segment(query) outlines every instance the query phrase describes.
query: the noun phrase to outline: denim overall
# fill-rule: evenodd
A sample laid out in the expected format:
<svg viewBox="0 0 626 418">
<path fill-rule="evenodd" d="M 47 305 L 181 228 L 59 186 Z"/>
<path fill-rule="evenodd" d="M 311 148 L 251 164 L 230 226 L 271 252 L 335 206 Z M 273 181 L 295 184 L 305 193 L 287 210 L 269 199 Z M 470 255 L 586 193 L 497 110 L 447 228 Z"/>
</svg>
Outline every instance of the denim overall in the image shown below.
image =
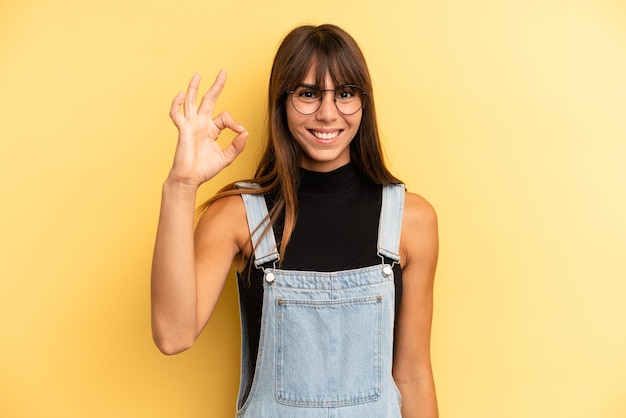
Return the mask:
<svg viewBox="0 0 626 418">
<path fill-rule="evenodd" d="M 352 270 L 329 272 L 281 270 L 276 268 L 279 257 L 273 232 L 263 234 L 268 225 L 266 202 L 262 195 L 242 194 L 255 251 L 255 266 L 264 270 L 264 290 L 260 338 L 256 368 L 252 385 L 245 317 L 242 309 L 242 344 L 241 377 L 236 417 L 244 418 L 400 418 L 401 397 L 392 377 L 394 310 L 394 280 L 392 267 L 386 260 L 396 263 L 400 260 L 398 252 L 405 189 L 403 185 L 384 186 L 377 248 L 382 264 Z M 259 187 L 249 183 L 238 183 L 241 188 Z"/>
</svg>

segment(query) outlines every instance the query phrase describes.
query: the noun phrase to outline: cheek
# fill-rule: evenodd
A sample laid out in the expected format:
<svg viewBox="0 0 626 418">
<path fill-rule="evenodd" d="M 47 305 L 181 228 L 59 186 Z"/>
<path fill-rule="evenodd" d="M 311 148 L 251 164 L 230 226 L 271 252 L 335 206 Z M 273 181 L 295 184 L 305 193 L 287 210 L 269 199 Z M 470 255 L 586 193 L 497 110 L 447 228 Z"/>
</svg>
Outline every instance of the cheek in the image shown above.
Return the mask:
<svg viewBox="0 0 626 418">
<path fill-rule="evenodd" d="M 290 131 L 291 131 L 295 123 L 293 112 L 293 110 L 289 108 L 287 108 L 286 111 L 286 117 L 287 125 Z"/>
<path fill-rule="evenodd" d="M 362 113 L 360 112 L 358 113 L 350 116 L 350 120 L 349 118 L 348 121 L 351 126 L 355 131 L 358 130 L 361 124 L 362 120 Z"/>
<path fill-rule="evenodd" d="M 293 109 L 288 107 L 286 110 L 286 114 L 287 124 L 289 131 L 294 135 L 299 129 L 306 120 L 306 117 L 300 114 Z"/>
<path fill-rule="evenodd" d="M 287 126 L 288 130 L 292 137 L 293 136 L 294 136 L 295 125 L 296 125 L 293 119 L 289 116 L 289 112 L 287 112 Z"/>
</svg>

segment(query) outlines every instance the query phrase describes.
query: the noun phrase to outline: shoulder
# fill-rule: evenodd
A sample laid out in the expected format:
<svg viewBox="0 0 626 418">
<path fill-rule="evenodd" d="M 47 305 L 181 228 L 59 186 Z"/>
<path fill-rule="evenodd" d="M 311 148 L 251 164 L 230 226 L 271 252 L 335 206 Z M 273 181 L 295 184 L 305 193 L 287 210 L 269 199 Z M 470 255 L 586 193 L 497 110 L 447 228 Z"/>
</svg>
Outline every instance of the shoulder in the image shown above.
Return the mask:
<svg viewBox="0 0 626 418">
<path fill-rule="evenodd" d="M 239 221 L 245 218 L 245 209 L 242 198 L 239 194 L 222 197 L 211 202 L 201 216 L 199 223 L 210 222 L 212 218 L 218 218 L 223 221 Z"/>
<path fill-rule="evenodd" d="M 425 226 L 429 224 L 437 224 L 437 216 L 434 208 L 425 198 L 420 195 L 408 191 L 405 193 L 404 212 L 403 224 L 406 220 L 406 222 L 416 227 L 421 226 Z"/>
<path fill-rule="evenodd" d="M 406 191 L 405 196 L 404 209 L 401 234 L 401 249 L 403 264 L 408 263 L 417 258 L 421 258 L 434 255 L 435 257 L 438 250 L 438 222 L 436 212 L 432 205 L 422 196 Z"/>
<path fill-rule="evenodd" d="M 245 208 L 241 195 L 237 194 L 222 197 L 210 203 L 199 219 L 196 229 L 196 240 L 201 242 L 205 240 L 221 241 L 222 243 L 236 245 L 239 251 L 244 250 L 249 240 L 249 235 Z"/>
</svg>

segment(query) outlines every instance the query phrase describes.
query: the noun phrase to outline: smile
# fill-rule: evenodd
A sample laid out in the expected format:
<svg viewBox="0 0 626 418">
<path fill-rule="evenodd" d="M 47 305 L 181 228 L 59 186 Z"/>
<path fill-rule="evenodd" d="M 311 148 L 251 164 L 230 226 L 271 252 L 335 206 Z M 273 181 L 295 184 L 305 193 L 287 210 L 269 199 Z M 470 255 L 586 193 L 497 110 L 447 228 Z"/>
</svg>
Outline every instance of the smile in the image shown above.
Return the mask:
<svg viewBox="0 0 626 418">
<path fill-rule="evenodd" d="M 323 140 L 331 140 L 337 137 L 341 132 L 341 130 L 330 132 L 323 132 L 315 131 L 311 130 L 310 132 L 317 138 Z"/>
</svg>

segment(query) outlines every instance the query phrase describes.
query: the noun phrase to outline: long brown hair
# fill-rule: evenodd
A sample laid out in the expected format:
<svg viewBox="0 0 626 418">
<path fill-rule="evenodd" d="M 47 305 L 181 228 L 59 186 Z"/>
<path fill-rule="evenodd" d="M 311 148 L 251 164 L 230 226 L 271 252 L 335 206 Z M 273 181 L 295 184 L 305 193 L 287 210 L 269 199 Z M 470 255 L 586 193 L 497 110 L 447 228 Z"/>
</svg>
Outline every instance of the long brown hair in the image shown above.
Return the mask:
<svg viewBox="0 0 626 418">
<path fill-rule="evenodd" d="M 297 193 L 300 177 L 300 157 L 303 152 L 289 131 L 286 112 L 288 91 L 303 81 L 311 65 L 315 65 L 316 85 L 324 86 L 325 74 L 329 74 L 335 85 L 353 84 L 361 87 L 367 94 L 362 111 L 361 125 L 350 145 L 351 161 L 357 170 L 373 182 L 382 185 L 401 182 L 389 172 L 384 162 L 375 112 L 371 80 L 365 59 L 355 40 L 342 29 L 334 25 L 325 24 L 318 26 L 301 26 L 294 29 L 284 38 L 275 56 L 270 77 L 268 95 L 268 117 L 265 149 L 252 179 L 246 180 L 261 185 L 259 189 L 239 189 L 232 183 L 223 188 L 200 208 L 202 213 L 212 202 L 222 197 L 241 193 L 270 194 L 276 198 L 270 213 L 270 225 L 274 224 L 280 215 L 283 219 L 283 232 L 279 250 L 283 256 L 294 228 L 298 212 Z"/>
</svg>

